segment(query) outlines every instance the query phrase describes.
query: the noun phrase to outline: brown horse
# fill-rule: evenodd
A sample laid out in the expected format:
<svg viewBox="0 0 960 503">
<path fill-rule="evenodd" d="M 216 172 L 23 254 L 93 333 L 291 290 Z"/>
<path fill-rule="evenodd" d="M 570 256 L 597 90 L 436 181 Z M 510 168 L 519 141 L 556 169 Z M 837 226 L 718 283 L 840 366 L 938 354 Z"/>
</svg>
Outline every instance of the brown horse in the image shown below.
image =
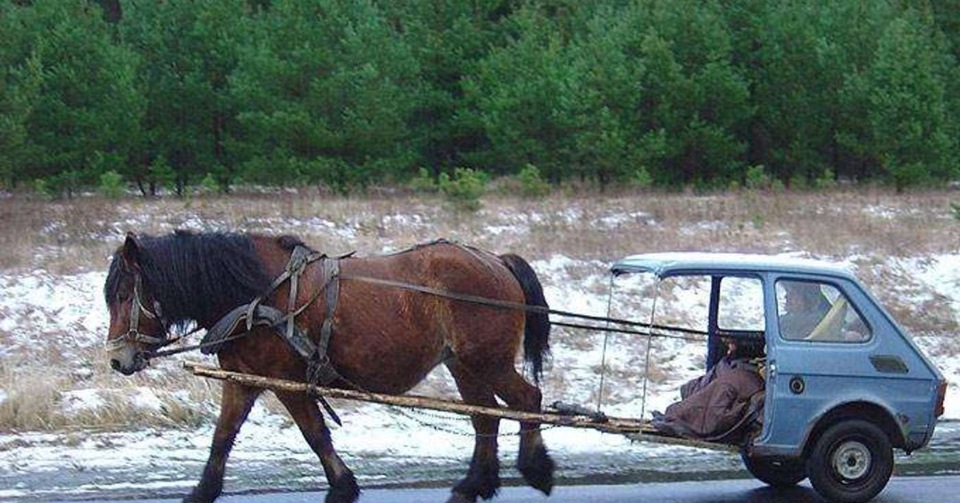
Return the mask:
<svg viewBox="0 0 960 503">
<path fill-rule="evenodd" d="M 300 277 L 294 301 L 303 311 L 295 317 L 297 328 L 316 344 L 327 313 L 333 311 L 328 355 L 338 378 L 331 385 L 395 394 L 410 390 L 441 362 L 448 367 L 465 402 L 496 407 L 498 397 L 515 410 L 540 411 L 542 393 L 519 374 L 514 363 L 522 340 L 525 357 L 537 380 L 548 348 L 549 322 L 545 313 L 493 306 L 355 279 L 367 276 L 465 295 L 546 307 L 540 283 L 530 265 L 517 255 L 499 255 L 440 240 L 388 256 L 340 259 L 339 301 L 333 302 L 323 292 L 331 283 L 319 261 L 309 263 Z M 112 367 L 126 376 L 144 368 L 154 351 L 168 340 L 168 327 L 193 323 L 209 329 L 228 313 L 262 295 L 264 304 L 288 313 L 290 280 L 272 286 L 273 279 L 282 275 L 294 249 L 303 244 L 295 237 L 216 233 L 178 232 L 160 237 L 128 235 L 111 263 L 104 291 L 110 314 L 108 349 Z M 282 335 L 283 327 L 255 326 L 245 334 L 225 343 L 217 352 L 220 366 L 228 370 L 290 380 L 304 380 L 309 365 Z M 354 502 L 360 492 L 353 474 L 336 452 L 316 399 L 301 393 L 275 392 L 322 463 L 329 485 L 325 502 Z M 226 461 L 237 433 L 262 389 L 224 382 L 221 409 L 205 469 L 198 485 L 184 501 L 210 502 L 221 494 Z M 474 415 L 475 447 L 467 475 L 453 489 L 449 502 L 470 502 L 493 497 L 500 486 L 497 441 L 499 419 Z M 547 494 L 552 490 L 554 466 L 542 441 L 538 423 L 521 423 L 521 439 L 517 467 L 529 484 Z"/>
</svg>

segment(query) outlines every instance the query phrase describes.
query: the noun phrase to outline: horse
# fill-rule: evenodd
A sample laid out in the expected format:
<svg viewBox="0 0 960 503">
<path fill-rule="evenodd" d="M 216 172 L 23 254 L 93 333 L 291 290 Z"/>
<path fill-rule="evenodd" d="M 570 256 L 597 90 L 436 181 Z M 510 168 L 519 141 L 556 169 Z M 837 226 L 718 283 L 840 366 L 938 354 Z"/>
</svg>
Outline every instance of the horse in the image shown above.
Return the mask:
<svg viewBox="0 0 960 503">
<path fill-rule="evenodd" d="M 498 396 L 513 410 L 540 412 L 542 398 L 539 384 L 549 346 L 550 323 L 541 283 L 527 261 L 514 254 L 499 255 L 466 245 L 440 240 L 388 255 L 362 257 L 345 256 L 335 260 L 340 276 L 332 279 L 325 259 L 300 264 L 299 286 L 283 271 L 298 248 L 317 254 L 296 236 L 241 233 L 176 231 L 161 237 L 129 233 L 113 255 L 103 291 L 110 316 L 106 348 L 112 368 L 127 376 L 143 369 L 170 338 L 170 328 L 194 325 L 211 330 L 230 312 L 253 311 L 252 298 L 294 320 L 295 329 L 319 348 L 325 323 L 329 325 L 327 359 L 334 372 L 330 386 L 394 394 L 406 393 L 442 362 L 450 372 L 463 401 L 469 404 L 496 407 Z M 285 327 L 239 323 L 215 349 L 221 369 L 301 382 L 312 368 L 282 335 Z M 361 494 L 355 476 L 336 452 L 317 397 L 304 393 L 274 391 L 322 465 L 329 485 L 325 503 L 355 502 Z M 219 413 L 207 461 L 200 480 L 183 502 L 211 502 L 221 494 L 227 458 L 240 428 L 263 389 L 224 381 Z M 499 418 L 473 414 L 474 448 L 466 476 L 453 487 L 447 503 L 462 503 L 494 498 L 500 486 L 498 447 Z M 554 464 L 542 440 L 539 421 L 521 422 L 517 467 L 528 484 L 549 496 L 553 485 Z M 536 385 L 527 381 L 515 367 L 521 344 Z M 491 299 L 504 305 L 470 302 L 470 298 Z M 537 309 L 504 308 L 516 304 L 541 307 Z M 381 284 L 361 278 L 377 278 L 391 284 Z M 338 299 L 325 292 L 338 287 Z M 424 292 L 452 292 L 449 296 Z"/>
</svg>

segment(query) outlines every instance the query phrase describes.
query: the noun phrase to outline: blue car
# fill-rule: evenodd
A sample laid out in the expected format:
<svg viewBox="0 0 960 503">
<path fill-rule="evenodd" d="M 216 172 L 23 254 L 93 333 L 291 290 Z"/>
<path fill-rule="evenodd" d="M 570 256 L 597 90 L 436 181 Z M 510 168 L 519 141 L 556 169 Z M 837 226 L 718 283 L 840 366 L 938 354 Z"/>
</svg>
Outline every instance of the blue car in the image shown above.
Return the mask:
<svg viewBox="0 0 960 503">
<path fill-rule="evenodd" d="M 708 369 L 722 354 L 722 340 L 755 340 L 764 342 L 762 408 L 757 414 L 751 433 L 738 441 L 745 466 L 757 479 L 776 487 L 792 486 L 809 477 L 814 489 L 829 501 L 862 502 L 872 499 L 886 486 L 894 467 L 893 448 L 909 452 L 922 448 L 931 440 L 938 417 L 942 414 L 947 383 L 939 371 L 849 270 L 844 267 L 820 261 L 771 256 L 710 253 L 661 253 L 630 256 L 615 263 L 611 270 L 616 277 L 637 273 L 653 273 L 660 284 L 675 277 L 701 277 L 710 296 L 702 332 L 708 343 Z M 651 320 L 656 320 L 658 308 L 655 301 Z M 650 326 L 663 328 L 654 321 Z"/>
</svg>

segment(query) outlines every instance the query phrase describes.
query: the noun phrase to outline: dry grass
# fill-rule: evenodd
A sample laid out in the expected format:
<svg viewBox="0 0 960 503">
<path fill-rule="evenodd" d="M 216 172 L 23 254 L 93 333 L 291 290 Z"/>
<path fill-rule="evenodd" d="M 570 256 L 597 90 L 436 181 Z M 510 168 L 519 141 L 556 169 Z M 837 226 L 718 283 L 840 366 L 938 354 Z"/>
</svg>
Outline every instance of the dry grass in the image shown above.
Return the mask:
<svg viewBox="0 0 960 503">
<path fill-rule="evenodd" d="M 129 199 L 113 202 L 93 197 L 64 202 L 49 202 L 18 196 L 0 199 L 0 245 L 6 251 L 0 259 L 0 269 L 14 270 L 36 266 L 61 273 L 100 268 L 126 231 L 161 234 L 179 228 L 295 233 L 319 248 L 331 251 L 354 250 L 363 253 L 380 253 L 385 247 L 399 247 L 444 236 L 500 251 L 513 251 L 534 259 L 558 253 L 573 257 L 606 261 L 630 253 L 674 250 L 783 252 L 800 250 L 823 256 L 862 254 L 906 256 L 960 249 L 960 233 L 949 207 L 960 195 L 949 192 L 928 192 L 899 195 L 874 189 L 808 193 L 730 193 L 704 196 L 654 193 L 591 194 L 575 197 L 555 194 L 539 200 L 527 201 L 495 194 L 484 200 L 484 208 L 474 215 L 452 212 L 438 199 L 338 197 L 307 192 L 196 197 L 187 201 L 169 198 L 151 200 Z"/>
<path fill-rule="evenodd" d="M 408 195 L 342 197 L 308 191 L 173 199 L 107 201 L 94 197 L 52 202 L 16 195 L 0 200 L 0 272 L 13 273 L 42 269 L 57 274 L 104 270 L 110 255 L 127 231 L 160 234 L 179 228 L 297 234 L 315 247 L 332 254 L 355 250 L 362 255 L 377 254 L 445 236 L 499 252 L 516 252 L 532 261 L 558 255 L 602 263 L 633 253 L 674 250 L 727 251 L 774 253 L 801 251 L 824 257 L 912 257 L 960 251 L 960 224 L 950 213 L 949 203 L 960 200 L 960 193 L 922 192 L 899 195 L 878 189 L 840 189 L 823 193 L 732 193 L 701 195 L 634 192 L 555 194 L 539 200 L 524 200 L 500 194 L 487 196 L 479 213 L 462 214 L 449 210 L 440 199 L 416 199 Z M 28 354 L 5 355 L 0 362 L 0 387 L 8 396 L 0 405 L 0 430 L 164 426 L 191 426 L 209 421 L 216 412 L 220 386 L 174 371 L 123 379 L 106 368 L 97 349 L 75 351 L 68 360 L 61 348 L 41 345 Z M 898 318 L 915 320 L 912 330 L 940 333 L 957 328 L 943 299 L 934 297 L 919 306 L 902 301 L 899 295 L 911 292 L 908 284 L 900 291 L 878 294 Z M 628 342 L 622 361 L 608 369 L 610 380 L 623 384 L 621 389 L 607 389 L 610 397 L 622 399 L 643 370 L 643 347 L 641 341 Z M 102 397 L 107 405 L 90 411 L 64 412 L 62 392 L 90 388 L 117 390 Z M 576 351 L 594 350 L 600 339 L 581 336 L 582 332 L 557 330 L 555 344 Z M 162 405 L 160 410 L 143 409 L 122 399 L 139 386 L 154 389 Z M 455 390 L 443 372 L 433 374 L 416 392 L 450 396 Z M 877 268 L 861 267 L 863 278 L 868 285 L 889 285 L 891 274 L 878 259 Z M 548 375 L 547 388 L 561 395 L 574 382 L 556 369 Z M 651 383 L 667 381 L 674 370 L 670 362 L 651 361 Z M 564 281 L 576 282 L 595 273 L 587 261 L 564 272 Z M 265 401 L 271 412 L 283 409 L 276 400 Z M 605 284 L 584 285 L 592 293 L 607 288 Z M 10 336 L 0 331 L 0 352 Z M 76 361 L 99 363 L 72 368 Z M 919 310 L 927 316 L 910 316 Z"/>
</svg>

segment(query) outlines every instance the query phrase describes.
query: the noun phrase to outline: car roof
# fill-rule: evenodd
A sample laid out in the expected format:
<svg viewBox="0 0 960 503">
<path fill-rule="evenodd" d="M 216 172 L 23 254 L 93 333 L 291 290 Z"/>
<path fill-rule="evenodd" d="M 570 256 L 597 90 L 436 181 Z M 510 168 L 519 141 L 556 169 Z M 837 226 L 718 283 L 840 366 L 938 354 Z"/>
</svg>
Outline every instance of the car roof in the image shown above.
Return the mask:
<svg viewBox="0 0 960 503">
<path fill-rule="evenodd" d="M 638 272 L 649 272 L 661 277 L 676 275 L 688 275 L 718 273 L 727 273 L 774 272 L 792 274 L 812 274 L 836 276 L 853 279 L 853 273 L 848 267 L 835 263 L 786 255 L 773 255 L 708 252 L 666 252 L 662 253 L 639 254 L 626 257 L 614 263 L 611 267 L 611 272 L 616 275 Z"/>
</svg>

